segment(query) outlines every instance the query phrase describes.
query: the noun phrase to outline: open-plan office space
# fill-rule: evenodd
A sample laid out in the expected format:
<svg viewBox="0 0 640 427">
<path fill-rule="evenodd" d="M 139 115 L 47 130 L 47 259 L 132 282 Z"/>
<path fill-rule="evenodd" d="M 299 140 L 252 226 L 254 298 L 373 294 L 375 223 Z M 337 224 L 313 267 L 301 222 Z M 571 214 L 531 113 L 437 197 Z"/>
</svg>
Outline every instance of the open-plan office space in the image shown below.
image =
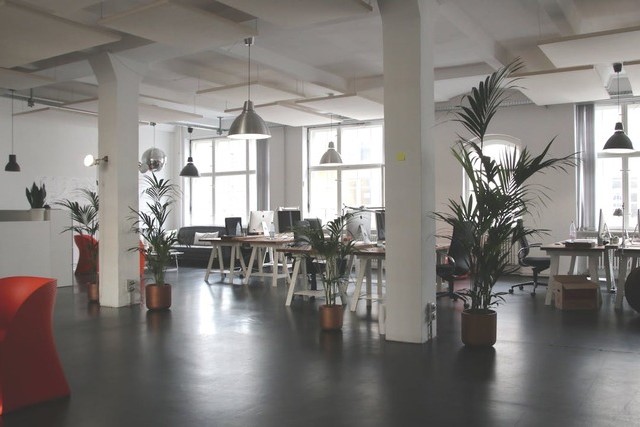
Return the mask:
<svg viewBox="0 0 640 427">
<path fill-rule="evenodd" d="M 638 314 L 626 304 L 614 310 L 615 297 L 603 286 L 601 307 L 596 312 L 564 312 L 546 304 L 544 287 L 533 297 L 518 288 L 499 308 L 498 342 L 490 351 L 468 351 L 459 341 L 461 302 L 438 298 L 436 322 L 425 322 L 425 307 L 436 300 L 435 235 L 448 232 L 428 215 L 469 190 L 450 150 L 463 129 L 451 120 L 461 97 L 486 76 L 519 56 L 525 64 L 518 87 L 491 125 L 492 144 L 540 151 L 552 138 L 554 157 L 580 152 L 580 164 L 568 173 L 548 172 L 534 183 L 548 189 L 549 199 L 526 223 L 548 231 L 538 239 L 545 244 L 567 239 L 571 221 L 587 233 L 597 227 L 599 210 L 614 234 L 638 224 L 636 154 L 610 155 L 601 150 L 619 120 L 636 147 L 640 147 L 639 109 L 634 98 L 640 91 L 640 8 L 635 1 L 380 0 L 270 1 L 7 0 L 0 5 L 0 146 L 4 160 L 15 154 L 20 172 L 2 172 L 0 210 L 27 210 L 24 187 L 46 182 L 49 202 L 72 196 L 76 188 L 95 188 L 100 195 L 100 306 L 86 304 L 86 288 L 72 275 L 72 234 L 50 229 L 59 219 L 55 212 L 47 230 L 23 230 L 15 224 L 3 223 L 2 276 L 58 274 L 59 254 L 69 255 L 60 277 L 53 324 L 57 347 L 72 397 L 3 415 L 4 425 L 317 425 L 328 423 L 340 425 L 637 425 L 640 383 L 633 374 L 638 352 Z M 386 206 L 386 330 L 380 335 L 378 303 L 346 311 L 342 333 L 320 333 L 316 320 L 319 301 L 295 300 L 285 307 L 286 286 L 255 278 L 245 285 L 203 280 L 205 269 L 185 266 L 167 273 L 174 286 L 172 310 L 147 313 L 127 281 L 139 278 L 138 255 L 127 250 L 138 240 L 130 231 L 130 206 L 137 206 L 145 153 L 152 148 L 163 150 L 167 162 L 157 175 L 179 184 L 182 194 L 169 226 L 224 225 L 224 217 L 248 217 L 250 211 L 299 206 L 304 216 L 331 220 L 345 206 Z M 226 134 L 248 98 L 269 126 L 270 139 L 231 141 Z M 318 162 L 331 140 L 342 155 L 344 164 L 325 168 Z M 179 176 L 190 156 L 200 172 L 199 179 Z M 88 153 L 107 160 L 86 168 L 82 160 Z M 522 277 L 505 277 L 497 286 L 505 291 Z"/>
</svg>

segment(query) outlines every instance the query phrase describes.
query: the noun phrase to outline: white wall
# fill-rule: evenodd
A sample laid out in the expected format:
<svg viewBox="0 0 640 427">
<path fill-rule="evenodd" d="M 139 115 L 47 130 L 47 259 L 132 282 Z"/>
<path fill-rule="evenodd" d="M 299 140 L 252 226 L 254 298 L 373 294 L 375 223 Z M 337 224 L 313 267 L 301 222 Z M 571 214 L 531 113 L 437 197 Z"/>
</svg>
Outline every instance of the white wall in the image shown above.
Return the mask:
<svg viewBox="0 0 640 427">
<path fill-rule="evenodd" d="M 95 181 L 95 170 L 83 166 L 83 159 L 86 154 L 97 154 L 97 119 L 94 117 L 54 110 L 19 115 L 14 118 L 14 146 L 21 172 L 3 172 L 11 150 L 10 116 L 11 100 L 0 98 L 0 160 L 2 168 L 2 184 L 0 188 L 0 209 L 30 209 L 25 194 L 25 188 L 35 182 L 39 183 L 45 180 L 48 184 L 48 202 L 52 202 L 67 183 Z M 15 111 L 19 112 L 27 108 L 22 101 L 15 101 Z"/>
<path fill-rule="evenodd" d="M 54 110 L 15 116 L 15 151 L 22 169 L 20 173 L 3 172 L 3 184 L 0 188 L 0 209 L 29 209 L 24 192 L 26 186 L 45 177 L 56 177 L 60 179 L 96 180 L 96 169 L 83 167 L 82 160 L 87 153 L 97 154 L 97 118 Z M 526 105 L 500 109 L 489 132 L 508 134 L 520 139 L 535 153 L 539 152 L 552 137 L 557 136 L 551 155 L 559 156 L 574 152 L 573 107 L 569 105 L 542 107 Z M 282 206 L 305 206 L 306 192 L 303 156 L 306 133 L 305 128 L 273 127 L 270 142 L 270 164 L 271 208 Z M 576 209 L 575 174 L 571 173 L 550 172 L 540 178 L 538 182 L 549 187 L 548 192 L 551 200 L 546 208 L 541 209 L 539 217 L 531 218 L 531 225 L 551 230 L 545 241 L 561 240 L 567 237 L 568 225 L 574 218 Z M 434 133 L 437 144 L 435 148 L 436 162 L 436 209 L 444 209 L 447 198 L 459 196 L 462 186 L 462 173 L 449 151 L 461 129 L 449 120 L 452 114 L 437 113 Z M 183 181 L 178 174 L 185 162 L 180 128 L 159 124 L 156 128 L 155 146 L 164 150 L 168 157 L 168 164 L 158 175 L 178 183 Z M 0 160 L 5 164 L 11 149 L 10 116 L 10 99 L 0 98 Z M 153 146 L 153 129 L 147 125 L 141 125 L 139 154 Z M 195 129 L 193 137 L 215 136 L 215 132 L 208 132 Z M 15 101 L 16 112 L 28 109 L 22 101 Z M 180 226 L 179 212 L 176 208 L 176 218 L 171 226 Z M 139 159 L 132 159 L 132 167 L 136 167 Z"/>
<path fill-rule="evenodd" d="M 556 137 L 549 155 L 558 157 L 574 153 L 574 114 L 572 105 L 564 105 L 545 107 L 531 105 L 501 108 L 493 120 L 489 133 L 507 134 L 517 138 L 535 155 L 539 154 L 545 146 L 552 138 Z M 541 241 L 549 242 L 566 239 L 569 225 L 576 215 L 575 171 L 571 170 L 567 173 L 551 171 L 539 176 L 532 182 L 549 188 L 545 191 L 551 199 L 546 206 L 540 206 L 539 215 L 526 219 L 529 226 L 550 230 L 548 235 L 541 237 Z M 461 169 L 449 151 L 457 139 L 457 133 L 467 136 L 459 125 L 449 120 L 454 116 L 450 113 L 437 113 L 435 133 L 438 146 L 436 148 L 436 209 L 441 210 L 446 209 L 445 205 L 449 197 L 457 197 L 461 194 L 463 176 Z"/>
</svg>

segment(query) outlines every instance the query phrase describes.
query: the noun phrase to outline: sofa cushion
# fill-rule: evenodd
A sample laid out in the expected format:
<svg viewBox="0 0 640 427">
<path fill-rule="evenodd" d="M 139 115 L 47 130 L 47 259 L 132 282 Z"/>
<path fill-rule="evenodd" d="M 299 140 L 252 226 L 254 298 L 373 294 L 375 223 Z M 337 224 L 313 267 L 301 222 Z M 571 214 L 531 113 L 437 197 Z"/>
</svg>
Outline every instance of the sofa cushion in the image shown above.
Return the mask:
<svg viewBox="0 0 640 427">
<path fill-rule="evenodd" d="M 219 232 L 208 232 L 204 233 L 196 232 L 194 234 L 194 239 L 193 244 L 195 245 L 206 246 L 211 246 L 211 242 L 210 241 L 202 240 L 200 239 L 207 238 L 216 238 L 219 236 Z"/>
<path fill-rule="evenodd" d="M 223 235 L 225 228 L 222 226 L 187 226 L 181 227 L 178 231 L 177 237 L 179 245 L 192 245 L 194 242 L 195 232 L 206 233 L 217 232 Z"/>
</svg>

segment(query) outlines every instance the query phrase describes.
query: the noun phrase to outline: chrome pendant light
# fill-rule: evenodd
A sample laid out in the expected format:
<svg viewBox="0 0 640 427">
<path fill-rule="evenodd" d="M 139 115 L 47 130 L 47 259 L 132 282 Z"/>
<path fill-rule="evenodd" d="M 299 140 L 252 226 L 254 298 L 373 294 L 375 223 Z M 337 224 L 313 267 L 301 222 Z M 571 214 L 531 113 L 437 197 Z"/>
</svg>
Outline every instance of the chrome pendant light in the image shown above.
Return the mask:
<svg viewBox="0 0 640 427">
<path fill-rule="evenodd" d="M 631 141 L 624 132 L 622 121 L 620 121 L 615 124 L 614 133 L 607 141 L 602 149 L 609 152 L 620 153 L 631 151 L 634 149 Z M 617 95 L 619 115 L 620 113 L 620 87 L 619 74 L 622 69 L 622 63 L 614 63 L 613 68 L 617 75 L 618 86 Z"/>
<path fill-rule="evenodd" d="M 11 153 L 13 153 L 9 155 L 9 160 L 5 167 L 5 171 L 10 172 L 20 172 L 20 167 L 17 161 L 17 157 L 14 151 L 14 94 L 14 90 L 11 90 Z"/>
<path fill-rule="evenodd" d="M 342 163 L 342 159 L 340 155 L 335 148 L 335 145 L 333 141 L 328 142 L 328 148 L 321 158 L 320 163 L 321 165 L 340 164 Z M 332 116 L 331 114 L 330 133 L 332 137 Z"/>
<path fill-rule="evenodd" d="M 188 127 L 187 130 L 190 136 L 189 139 L 189 154 L 188 158 L 187 163 L 180 172 L 180 176 L 191 178 L 199 177 L 199 171 L 193 163 L 193 159 L 191 155 L 191 148 L 192 144 L 191 135 L 193 131 L 193 127 Z"/>
<path fill-rule="evenodd" d="M 269 129 L 263 119 L 255 112 L 253 103 L 250 99 L 251 77 L 251 45 L 253 45 L 254 39 L 252 36 L 244 39 L 245 45 L 248 46 L 248 98 L 245 102 L 241 114 L 234 120 L 229 129 L 228 138 L 235 139 L 265 139 L 271 137 Z"/>
<path fill-rule="evenodd" d="M 156 143 L 156 122 L 150 122 L 150 124 L 153 128 L 153 147 L 148 149 L 144 151 L 141 157 L 141 161 L 139 163 L 139 169 L 140 173 L 153 172 L 157 172 L 163 169 L 166 162 L 166 154 L 160 149 L 155 147 Z"/>
</svg>

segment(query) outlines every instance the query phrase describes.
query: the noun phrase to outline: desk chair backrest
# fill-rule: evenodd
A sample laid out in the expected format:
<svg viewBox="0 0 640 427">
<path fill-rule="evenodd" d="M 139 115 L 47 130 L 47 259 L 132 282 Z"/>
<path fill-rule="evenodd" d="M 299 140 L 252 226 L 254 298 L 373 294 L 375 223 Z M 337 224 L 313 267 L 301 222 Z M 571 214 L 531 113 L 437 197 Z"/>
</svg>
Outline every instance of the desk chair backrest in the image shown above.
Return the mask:
<svg viewBox="0 0 640 427">
<path fill-rule="evenodd" d="M 454 227 L 448 252 L 448 256 L 455 259 L 456 275 L 468 273 L 470 268 L 470 261 L 469 254 L 467 247 L 473 237 L 472 236 L 472 228 L 470 224 L 465 223 L 460 226 Z"/>
<path fill-rule="evenodd" d="M 523 235 L 518 239 L 517 239 L 519 247 L 518 256 L 518 262 L 520 266 L 530 266 L 525 262 L 525 258 L 529 255 L 530 249 L 530 245 L 525 235 Z M 523 228 L 523 222 L 520 218 L 517 222 L 516 228 Z"/>
</svg>

